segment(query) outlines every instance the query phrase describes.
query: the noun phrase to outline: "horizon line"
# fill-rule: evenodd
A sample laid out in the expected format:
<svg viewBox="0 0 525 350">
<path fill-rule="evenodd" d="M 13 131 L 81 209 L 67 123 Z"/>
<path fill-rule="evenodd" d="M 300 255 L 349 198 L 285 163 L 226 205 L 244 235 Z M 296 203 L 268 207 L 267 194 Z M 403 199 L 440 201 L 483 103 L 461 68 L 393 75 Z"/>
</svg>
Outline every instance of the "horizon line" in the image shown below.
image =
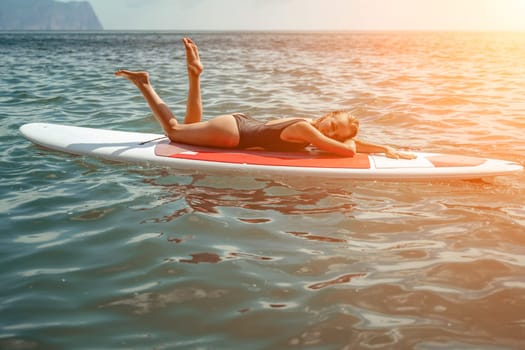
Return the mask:
<svg viewBox="0 0 525 350">
<path fill-rule="evenodd" d="M 486 33 L 525 33 L 525 28 L 523 29 L 99 29 L 93 30 L 85 29 L 0 29 L 0 32 L 9 32 L 13 33 L 22 32 L 75 32 L 79 33 L 88 32 L 94 33 L 111 32 L 140 32 L 163 33 L 241 33 L 305 33 L 345 33 L 388 32 L 406 33 L 429 32 L 445 32 Z"/>
</svg>

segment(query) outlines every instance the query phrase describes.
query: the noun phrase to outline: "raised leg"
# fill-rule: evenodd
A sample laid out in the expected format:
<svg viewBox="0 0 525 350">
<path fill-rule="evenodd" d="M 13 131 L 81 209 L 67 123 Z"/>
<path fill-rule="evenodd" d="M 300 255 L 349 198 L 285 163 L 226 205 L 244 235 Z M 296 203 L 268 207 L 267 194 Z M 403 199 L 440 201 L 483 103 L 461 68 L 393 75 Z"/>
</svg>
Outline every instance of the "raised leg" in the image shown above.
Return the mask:
<svg viewBox="0 0 525 350">
<path fill-rule="evenodd" d="M 177 124 L 177 122 L 173 114 L 169 108 L 152 87 L 149 80 L 149 76 L 147 72 L 135 72 L 124 70 L 120 70 L 114 73 L 117 76 L 123 77 L 135 84 L 140 91 L 147 102 L 153 114 L 160 124 L 167 135 L 170 133 Z"/>
<path fill-rule="evenodd" d="M 197 46 L 190 38 L 184 38 L 183 41 L 186 51 L 186 56 L 188 73 L 189 85 L 186 113 L 184 121 L 185 124 L 189 124 L 199 122 L 202 120 L 202 103 L 200 87 L 200 75 L 203 71 L 203 67 L 201 63 Z"/>
</svg>

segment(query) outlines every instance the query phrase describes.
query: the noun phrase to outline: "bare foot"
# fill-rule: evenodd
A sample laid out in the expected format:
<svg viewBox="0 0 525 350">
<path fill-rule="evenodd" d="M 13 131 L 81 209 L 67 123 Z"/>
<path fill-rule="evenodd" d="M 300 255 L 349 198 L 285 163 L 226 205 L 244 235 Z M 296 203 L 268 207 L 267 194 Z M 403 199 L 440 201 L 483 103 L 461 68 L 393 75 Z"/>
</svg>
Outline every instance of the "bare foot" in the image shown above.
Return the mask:
<svg viewBox="0 0 525 350">
<path fill-rule="evenodd" d="M 149 84 L 149 75 L 147 72 L 143 71 L 137 71 L 137 72 L 126 70 L 119 70 L 114 73 L 116 76 L 123 77 L 127 79 L 136 85 L 139 84 Z"/>
<path fill-rule="evenodd" d="M 203 72 L 203 66 L 200 60 L 198 49 L 195 43 L 189 38 L 183 38 L 183 42 L 186 50 L 186 57 L 187 63 L 188 73 L 193 75 L 198 76 Z"/>
</svg>

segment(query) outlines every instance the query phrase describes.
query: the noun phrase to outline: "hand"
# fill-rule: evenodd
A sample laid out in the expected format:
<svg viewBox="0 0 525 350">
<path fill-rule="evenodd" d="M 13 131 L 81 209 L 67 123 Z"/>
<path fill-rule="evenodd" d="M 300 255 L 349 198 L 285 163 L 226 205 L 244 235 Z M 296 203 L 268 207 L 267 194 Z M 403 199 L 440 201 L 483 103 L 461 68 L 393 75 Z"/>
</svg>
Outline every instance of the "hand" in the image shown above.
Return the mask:
<svg viewBox="0 0 525 350">
<path fill-rule="evenodd" d="M 413 159 L 417 158 L 417 156 L 413 154 L 409 153 L 400 152 L 389 146 L 385 146 L 385 156 L 389 158 L 398 159 Z"/>
</svg>

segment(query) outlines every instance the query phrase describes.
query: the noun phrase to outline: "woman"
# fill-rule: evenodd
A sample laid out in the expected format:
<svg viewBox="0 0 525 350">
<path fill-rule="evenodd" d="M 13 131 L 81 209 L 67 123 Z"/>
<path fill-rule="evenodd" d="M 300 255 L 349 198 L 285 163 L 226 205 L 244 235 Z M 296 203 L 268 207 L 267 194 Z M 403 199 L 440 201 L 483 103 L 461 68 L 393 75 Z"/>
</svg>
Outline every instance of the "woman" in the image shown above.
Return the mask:
<svg viewBox="0 0 525 350">
<path fill-rule="evenodd" d="M 206 121 L 202 121 L 202 105 L 199 79 L 203 69 L 196 44 L 190 38 L 183 38 L 185 48 L 189 81 L 189 88 L 186 113 L 183 125 L 178 123 L 170 109 L 158 95 L 150 83 L 148 72 L 135 72 L 124 70 L 117 71 L 115 75 L 126 78 L 136 85 L 146 100 L 155 117 L 161 125 L 169 139 L 175 142 L 202 146 L 228 148 L 240 148 L 244 149 L 261 148 L 274 151 L 287 151 L 301 149 L 310 144 L 315 146 L 322 150 L 344 156 L 353 156 L 356 152 L 371 153 L 384 153 L 391 158 L 414 158 L 413 155 L 398 152 L 391 147 L 367 143 L 354 139 L 358 131 L 359 123 L 357 119 L 349 113 L 344 111 L 335 111 L 315 120 L 304 118 L 286 118 L 272 121 L 265 123 L 259 122 L 244 114 L 238 113 L 219 116 Z"/>
</svg>

